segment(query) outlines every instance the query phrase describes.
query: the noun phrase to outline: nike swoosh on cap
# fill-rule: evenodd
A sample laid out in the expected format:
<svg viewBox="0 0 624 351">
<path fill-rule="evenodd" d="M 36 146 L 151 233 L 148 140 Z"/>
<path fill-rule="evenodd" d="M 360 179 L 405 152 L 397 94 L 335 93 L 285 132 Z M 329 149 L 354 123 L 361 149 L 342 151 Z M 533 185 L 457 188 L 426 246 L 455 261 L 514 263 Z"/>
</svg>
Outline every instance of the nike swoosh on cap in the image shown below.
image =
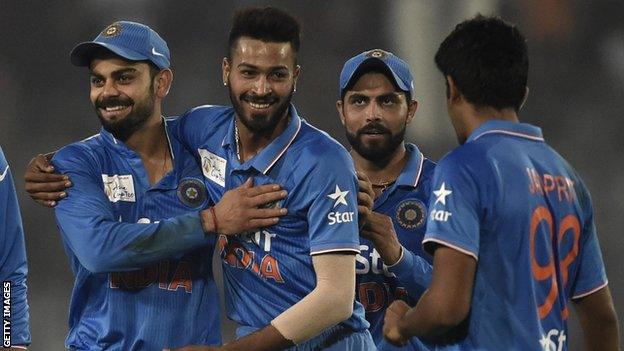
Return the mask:
<svg viewBox="0 0 624 351">
<path fill-rule="evenodd" d="M 154 47 L 152 47 L 152 54 L 160 56 L 165 57 L 165 55 L 160 53 L 156 51 Z"/>
<path fill-rule="evenodd" d="M 2 182 L 5 178 L 8 172 L 9 167 L 8 164 L 2 174 L 0 174 L 0 182 Z"/>
</svg>

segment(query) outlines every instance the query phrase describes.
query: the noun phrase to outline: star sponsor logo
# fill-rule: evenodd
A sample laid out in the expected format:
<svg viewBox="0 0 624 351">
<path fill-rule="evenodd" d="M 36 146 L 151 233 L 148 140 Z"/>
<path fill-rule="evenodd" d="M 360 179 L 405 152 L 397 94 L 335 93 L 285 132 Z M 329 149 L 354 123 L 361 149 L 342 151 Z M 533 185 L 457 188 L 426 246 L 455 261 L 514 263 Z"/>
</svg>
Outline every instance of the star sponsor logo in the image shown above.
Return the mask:
<svg viewBox="0 0 624 351">
<path fill-rule="evenodd" d="M 350 211 L 343 212 L 337 211 L 330 211 L 327 216 L 329 226 L 336 224 L 354 222 L 354 212 Z M 332 194 L 327 195 L 330 199 L 334 201 L 332 209 L 337 207 L 339 205 L 343 205 L 348 206 L 348 201 L 347 203 L 346 197 L 349 192 L 348 190 L 342 191 L 337 184 L 335 190 Z"/>
<path fill-rule="evenodd" d="M 7 165 L 3 172 L 0 175 L 0 182 L 4 181 L 5 178 L 8 173 L 9 167 L 8 165 Z"/>
<path fill-rule="evenodd" d="M 341 191 L 341 190 L 338 185 L 337 186 L 336 184 L 334 193 L 327 195 L 329 198 L 335 201 L 333 207 L 334 208 L 338 206 L 340 204 L 348 205 L 347 201 L 346 200 L 346 195 L 350 192 L 348 191 Z"/>
<path fill-rule="evenodd" d="M 227 161 L 223 158 L 205 149 L 197 149 L 201 159 L 202 169 L 203 175 L 208 179 L 218 184 L 223 187 L 225 187 L 225 177 Z"/>
<path fill-rule="evenodd" d="M 452 194 L 451 188 L 447 189 L 446 190 L 445 182 L 443 182 L 438 190 L 433 191 L 433 193 L 436 197 L 436 202 L 435 200 L 434 206 L 439 203 L 443 204 L 441 205 L 446 205 L 446 197 Z"/>
<path fill-rule="evenodd" d="M 111 202 L 115 203 L 119 201 L 132 202 L 136 202 L 136 197 L 134 187 L 133 179 L 132 175 L 110 175 L 102 174 L 102 178 L 105 192 L 107 196 Z"/>
</svg>

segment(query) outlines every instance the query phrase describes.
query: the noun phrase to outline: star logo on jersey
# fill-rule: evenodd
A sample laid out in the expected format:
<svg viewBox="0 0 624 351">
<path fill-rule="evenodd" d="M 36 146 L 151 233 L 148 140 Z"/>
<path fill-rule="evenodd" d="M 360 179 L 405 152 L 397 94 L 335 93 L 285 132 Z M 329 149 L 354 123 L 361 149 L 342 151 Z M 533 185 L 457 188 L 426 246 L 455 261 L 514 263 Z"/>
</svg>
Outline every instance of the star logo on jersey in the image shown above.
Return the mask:
<svg viewBox="0 0 624 351">
<path fill-rule="evenodd" d="M 445 187 L 445 183 L 443 182 L 438 190 L 434 191 L 433 192 L 433 193 L 436 197 L 436 202 L 435 200 L 434 206 L 439 203 L 443 204 L 441 205 L 446 205 L 446 197 L 453 193 L 450 189 L 446 189 Z"/>
<path fill-rule="evenodd" d="M 341 191 L 341 190 L 337 184 L 335 187 L 335 192 L 326 196 L 335 201 L 333 207 L 334 208 L 340 204 L 348 205 L 346 199 L 346 195 L 350 192 L 348 191 Z"/>
</svg>

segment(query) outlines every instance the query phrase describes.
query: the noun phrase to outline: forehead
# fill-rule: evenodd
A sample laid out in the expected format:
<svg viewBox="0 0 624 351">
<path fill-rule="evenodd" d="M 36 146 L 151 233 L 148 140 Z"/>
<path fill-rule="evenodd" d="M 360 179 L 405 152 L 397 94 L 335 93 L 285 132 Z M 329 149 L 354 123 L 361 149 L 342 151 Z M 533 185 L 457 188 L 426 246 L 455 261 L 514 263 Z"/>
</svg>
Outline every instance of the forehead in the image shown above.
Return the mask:
<svg viewBox="0 0 624 351">
<path fill-rule="evenodd" d="M 91 72 L 97 74 L 105 74 L 123 70 L 133 69 L 140 72 L 149 72 L 149 65 L 144 62 L 131 61 L 120 58 L 94 58 L 91 62 L 89 67 Z"/>
<path fill-rule="evenodd" d="M 393 84 L 385 74 L 377 72 L 370 72 L 364 74 L 357 80 L 353 86 L 346 94 L 352 93 L 385 94 L 393 92 L 403 92 L 399 90 L 396 90 Z"/>
<path fill-rule="evenodd" d="M 232 60 L 237 65 L 242 63 L 260 67 L 270 67 L 283 66 L 290 67 L 293 65 L 295 56 L 290 42 L 266 42 L 248 37 L 240 37 L 237 41 L 232 50 Z"/>
</svg>

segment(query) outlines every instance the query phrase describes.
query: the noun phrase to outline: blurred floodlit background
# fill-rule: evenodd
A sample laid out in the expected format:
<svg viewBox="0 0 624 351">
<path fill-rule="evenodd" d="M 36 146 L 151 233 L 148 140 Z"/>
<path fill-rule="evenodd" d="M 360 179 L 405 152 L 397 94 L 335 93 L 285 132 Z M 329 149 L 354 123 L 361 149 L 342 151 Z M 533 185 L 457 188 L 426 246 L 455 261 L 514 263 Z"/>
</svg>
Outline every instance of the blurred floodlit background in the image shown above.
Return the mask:
<svg viewBox="0 0 624 351">
<path fill-rule="evenodd" d="M 234 9 L 242 5 L 272 5 L 288 9 L 303 22 L 303 37 L 299 58 L 302 71 L 294 101 L 304 117 L 345 144 L 345 139 L 335 108 L 339 72 L 345 60 L 362 51 L 374 48 L 387 49 L 406 59 L 411 65 L 416 80 L 417 117 L 411 125 L 408 138 L 432 159 L 437 160 L 457 144 L 446 114 L 443 79 L 434 66 L 433 56 L 439 44 L 458 22 L 477 14 L 497 14 L 519 25 L 528 40 L 530 60 L 529 98 L 520 116 L 523 121 L 540 125 L 548 142 L 569 160 L 583 176 L 593 196 L 600 241 L 621 326 L 624 313 L 624 262 L 620 256 L 624 248 L 624 158 L 621 153 L 624 148 L 624 53 L 624 2 L 620 0 L 582 0 L 380 1 L 363 0 L 246 2 L 240 1 L 168 1 L 126 0 L 38 1 L 0 0 L 0 142 L 12 167 L 19 193 L 26 234 L 30 273 L 29 296 L 33 342 L 30 350 L 61 350 L 67 330 L 67 311 L 73 281 L 51 211 L 40 207 L 25 197 L 21 176 L 28 160 L 37 153 L 50 151 L 96 133 L 100 127 L 88 101 L 88 71 L 69 64 L 68 53 L 76 43 L 92 39 L 109 23 L 122 19 L 143 22 L 158 31 L 168 43 L 171 50 L 175 76 L 173 88 L 165 104 L 165 114 L 173 115 L 200 104 L 229 104 L 226 91 L 221 84 L 221 60 L 225 52 L 230 19 Z M 581 350 L 580 329 L 573 317 L 568 339 L 572 350 Z M 227 340 L 232 337 L 229 323 L 224 330 Z"/>
</svg>

